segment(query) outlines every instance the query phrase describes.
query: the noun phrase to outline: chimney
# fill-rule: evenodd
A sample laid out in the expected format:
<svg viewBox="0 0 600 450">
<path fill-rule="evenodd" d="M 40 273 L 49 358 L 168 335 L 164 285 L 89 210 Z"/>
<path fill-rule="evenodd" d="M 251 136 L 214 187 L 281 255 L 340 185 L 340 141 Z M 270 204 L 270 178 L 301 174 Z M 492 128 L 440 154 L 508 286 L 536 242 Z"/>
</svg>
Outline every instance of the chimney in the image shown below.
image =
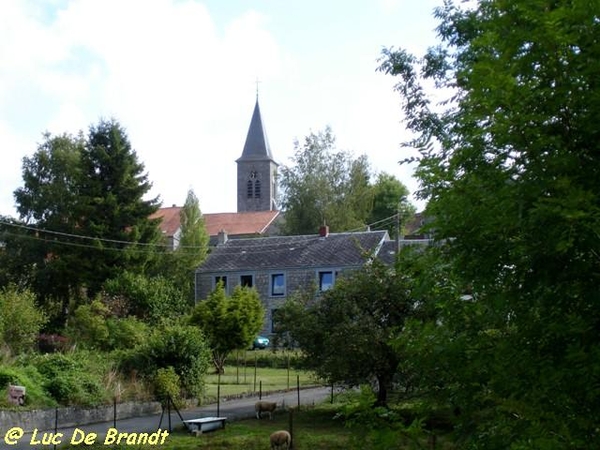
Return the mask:
<svg viewBox="0 0 600 450">
<path fill-rule="evenodd" d="M 217 244 L 220 245 L 225 244 L 228 240 L 227 232 L 223 229 L 220 229 L 222 230 L 218 232 L 218 237 Z"/>
<path fill-rule="evenodd" d="M 329 234 L 329 227 L 326 225 L 324 225 L 320 227 L 319 232 L 319 236 L 322 237 L 327 237 Z"/>
</svg>

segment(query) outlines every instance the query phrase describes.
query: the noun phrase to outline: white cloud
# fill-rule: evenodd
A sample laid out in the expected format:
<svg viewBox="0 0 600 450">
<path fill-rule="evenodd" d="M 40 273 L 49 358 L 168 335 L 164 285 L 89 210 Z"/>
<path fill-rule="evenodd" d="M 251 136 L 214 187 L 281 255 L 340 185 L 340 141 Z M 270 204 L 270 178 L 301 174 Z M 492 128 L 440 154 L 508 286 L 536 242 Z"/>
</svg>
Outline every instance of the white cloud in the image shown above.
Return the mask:
<svg viewBox="0 0 600 450">
<path fill-rule="evenodd" d="M 402 157 L 397 145 L 403 140 L 398 96 L 390 90 L 394 81 L 374 72 L 377 54 L 382 45 L 392 45 L 397 42 L 382 42 L 354 49 L 353 44 L 365 41 L 370 36 L 355 36 L 352 23 L 336 29 L 347 34 L 331 37 L 331 42 L 313 41 L 308 25 L 299 21 L 294 39 L 289 40 L 281 17 L 274 11 L 260 10 L 260 2 L 244 8 L 236 1 L 231 11 L 222 5 L 190 0 L 137 0 L 117 1 L 62 0 L 53 3 L 22 0 L 2 0 L 0 8 L 0 214 L 14 214 L 12 193 L 21 183 L 21 158 L 34 152 L 44 131 L 76 133 L 103 118 L 113 117 L 121 122 L 154 184 L 153 195 L 160 195 L 166 204 L 183 203 L 188 188 L 194 188 L 204 212 L 235 211 L 235 162 L 242 150 L 254 104 L 255 79 L 259 78 L 261 108 L 275 157 L 285 163 L 292 154 L 293 140 L 331 124 L 341 147 L 367 154 L 377 171 L 383 167 L 412 184 L 409 175 L 395 163 Z M 406 7 L 406 3 L 384 0 L 391 13 Z M 297 12 L 305 14 L 318 3 L 297 3 Z M 214 14 L 216 7 L 228 10 L 224 17 Z M 409 45 L 418 45 L 413 31 Z"/>
</svg>

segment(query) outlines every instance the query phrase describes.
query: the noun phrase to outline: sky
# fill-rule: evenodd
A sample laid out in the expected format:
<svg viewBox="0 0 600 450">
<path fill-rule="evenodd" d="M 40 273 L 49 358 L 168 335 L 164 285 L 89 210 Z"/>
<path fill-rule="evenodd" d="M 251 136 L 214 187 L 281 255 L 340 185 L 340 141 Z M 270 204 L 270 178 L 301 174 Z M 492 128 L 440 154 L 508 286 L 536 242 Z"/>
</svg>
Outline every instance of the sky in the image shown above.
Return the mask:
<svg viewBox="0 0 600 450">
<path fill-rule="evenodd" d="M 412 175 L 414 167 L 397 163 L 412 153 L 399 145 L 410 136 L 402 123 L 401 98 L 392 88 L 397 80 L 376 70 L 383 47 L 405 48 L 419 56 L 436 43 L 435 22 L 432 12 L 443 0 L 1 0 L 0 5 L 0 215 L 17 216 L 13 193 L 22 184 L 22 158 L 33 156 L 47 131 L 53 135 L 84 132 L 103 119 L 115 119 L 123 126 L 153 186 L 149 196 L 159 196 L 163 206 L 182 205 L 190 188 L 198 196 L 202 213 L 236 212 L 236 161 L 241 155 L 257 95 L 273 157 L 282 165 L 291 165 L 295 141 L 330 126 L 336 138 L 337 149 L 367 155 L 374 173 L 386 172 L 399 178 L 413 193 L 419 185 Z M 419 210 L 425 205 L 410 197 Z"/>
</svg>

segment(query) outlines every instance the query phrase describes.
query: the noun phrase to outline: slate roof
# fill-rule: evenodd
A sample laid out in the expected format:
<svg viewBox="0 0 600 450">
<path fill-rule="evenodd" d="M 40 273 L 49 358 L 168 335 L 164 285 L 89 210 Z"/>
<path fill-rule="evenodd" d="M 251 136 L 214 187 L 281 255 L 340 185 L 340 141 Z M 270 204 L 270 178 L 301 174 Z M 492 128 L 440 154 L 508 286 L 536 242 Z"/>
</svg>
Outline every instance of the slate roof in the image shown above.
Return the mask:
<svg viewBox="0 0 600 450">
<path fill-rule="evenodd" d="M 254 212 L 224 213 L 203 214 L 207 231 L 210 236 L 216 236 L 221 230 L 225 230 L 228 235 L 253 235 L 265 233 L 267 229 L 279 215 L 280 211 L 258 211 Z M 163 218 L 159 226 L 166 236 L 173 236 L 180 227 L 180 212 L 183 207 L 175 206 L 169 207 L 161 208 L 150 216 L 151 219 L 158 218 Z"/>
<path fill-rule="evenodd" d="M 338 267 L 361 267 L 366 261 L 365 251 L 377 253 L 384 241 L 390 239 L 386 231 L 374 231 L 372 232 L 344 233 L 332 233 L 325 237 L 317 235 L 287 236 L 281 236 L 241 239 L 231 239 L 213 249 L 204 264 L 198 268 L 196 272 L 219 272 L 253 270 L 277 270 L 297 268 Z"/>
<path fill-rule="evenodd" d="M 257 97 L 247 136 L 241 157 L 235 162 L 245 161 L 270 160 L 275 162 L 272 155 L 263 123 Z"/>
</svg>

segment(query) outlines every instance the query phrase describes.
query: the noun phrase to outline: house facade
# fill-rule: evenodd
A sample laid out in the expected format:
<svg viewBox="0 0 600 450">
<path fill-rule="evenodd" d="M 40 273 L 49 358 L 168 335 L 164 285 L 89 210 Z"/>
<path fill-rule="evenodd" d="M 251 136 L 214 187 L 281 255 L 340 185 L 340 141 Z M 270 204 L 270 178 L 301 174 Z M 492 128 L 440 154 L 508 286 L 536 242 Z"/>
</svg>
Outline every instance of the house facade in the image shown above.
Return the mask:
<svg viewBox="0 0 600 450">
<path fill-rule="evenodd" d="M 295 291 L 315 288 L 319 292 L 326 291 L 335 285 L 337 279 L 345 272 L 360 268 L 372 258 L 377 256 L 386 243 L 390 242 L 387 231 L 374 231 L 339 233 L 328 233 L 327 227 L 323 227 L 318 234 L 295 236 L 279 236 L 243 239 L 229 239 L 223 232 L 220 236 L 219 243 L 209 255 L 204 264 L 197 269 L 195 274 L 196 302 L 203 300 L 213 291 L 218 283 L 222 282 L 229 295 L 237 285 L 252 287 L 257 290 L 265 308 L 266 314 L 262 334 L 268 336 L 274 332 L 274 314 Z"/>
</svg>

